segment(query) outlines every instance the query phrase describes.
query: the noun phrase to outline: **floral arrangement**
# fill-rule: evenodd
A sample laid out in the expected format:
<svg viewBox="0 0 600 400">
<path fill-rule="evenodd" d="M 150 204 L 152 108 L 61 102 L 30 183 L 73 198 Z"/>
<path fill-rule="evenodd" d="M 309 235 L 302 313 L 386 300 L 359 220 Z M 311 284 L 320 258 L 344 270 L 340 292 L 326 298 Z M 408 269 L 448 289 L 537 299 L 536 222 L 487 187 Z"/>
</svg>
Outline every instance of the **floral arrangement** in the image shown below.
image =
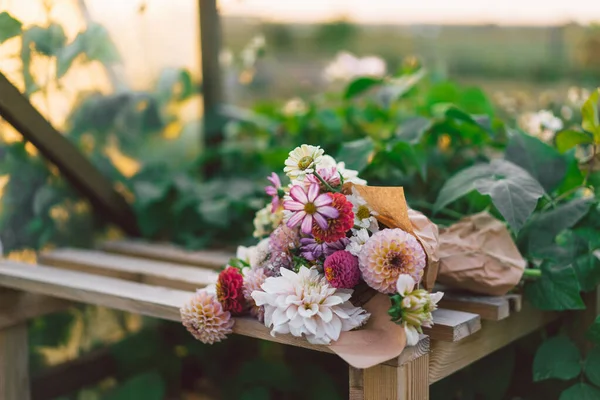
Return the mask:
<svg viewBox="0 0 600 400">
<path fill-rule="evenodd" d="M 389 216 L 389 209 L 373 204 L 392 202 L 406 206 L 403 199 L 381 199 L 371 202 L 361 195 L 361 188 L 368 188 L 357 172 L 346 168 L 344 162 L 337 162 L 317 146 L 303 145 L 291 151 L 285 162 L 284 171 L 291 183 L 285 187 L 276 173 L 267 178 L 271 184 L 264 189 L 272 202 L 256 213 L 254 235 L 261 240 L 254 247 L 239 247 L 236 257 L 220 273 L 216 285 L 200 290 L 181 310 L 183 324 L 199 340 L 205 343 L 219 342 L 232 332 L 233 316 L 252 315 L 270 329 L 272 335 L 285 334 L 306 338 L 312 344 L 330 344 L 338 340 L 341 334 L 365 326 L 371 314 L 361 304 L 353 305 L 353 293 L 359 284 L 389 297 L 389 319 L 403 327 L 406 334 L 406 344 L 413 345 L 418 342 L 422 327 L 432 327 L 432 312 L 443 295 L 418 288 L 429 260 L 433 260 L 417 235 L 409 229 L 393 226 L 397 215 Z"/>
</svg>

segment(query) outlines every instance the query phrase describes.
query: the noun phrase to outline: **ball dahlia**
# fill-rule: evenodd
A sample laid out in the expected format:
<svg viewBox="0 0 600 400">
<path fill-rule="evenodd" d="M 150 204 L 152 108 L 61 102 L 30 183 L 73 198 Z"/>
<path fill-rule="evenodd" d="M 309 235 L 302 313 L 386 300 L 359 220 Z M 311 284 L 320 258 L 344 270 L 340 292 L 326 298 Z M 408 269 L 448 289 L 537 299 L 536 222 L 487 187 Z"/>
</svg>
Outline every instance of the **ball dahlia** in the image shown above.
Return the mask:
<svg viewBox="0 0 600 400">
<path fill-rule="evenodd" d="M 414 236 L 400 229 L 386 229 L 376 233 L 364 244 L 359 256 L 359 267 L 365 282 L 371 287 L 383 293 L 391 294 L 395 292 L 398 278 L 401 274 L 409 274 L 417 283 L 421 279 L 426 263 L 426 256 L 422 246 Z"/>
<path fill-rule="evenodd" d="M 225 311 L 231 311 L 234 315 L 242 313 L 246 305 L 243 290 L 244 280 L 242 275 L 238 269 L 230 266 L 229 266 L 219 274 L 216 286 L 216 290 L 217 298 L 222 305 Z"/>
<path fill-rule="evenodd" d="M 324 272 L 327 280 L 334 288 L 341 288 L 352 289 L 359 283 L 360 277 L 360 271 L 358 267 L 358 259 L 347 251 L 341 250 L 335 252 L 328 257 L 326 259 L 324 263 Z"/>
<path fill-rule="evenodd" d="M 324 242 L 334 242 L 343 238 L 346 237 L 346 232 L 352 228 L 354 224 L 354 215 L 352 211 L 352 204 L 347 200 L 346 196 L 340 193 L 327 193 L 332 199 L 330 206 L 337 210 L 339 215 L 335 218 L 327 220 L 327 226 L 323 227 L 316 223 L 313 223 L 312 232 L 314 237 Z"/>
<path fill-rule="evenodd" d="M 189 302 L 180 309 L 182 323 L 195 338 L 206 344 L 212 344 L 220 341 L 226 338 L 226 335 L 231 333 L 234 322 L 229 312 L 225 311 L 215 296 L 204 290 L 198 290 Z"/>
</svg>

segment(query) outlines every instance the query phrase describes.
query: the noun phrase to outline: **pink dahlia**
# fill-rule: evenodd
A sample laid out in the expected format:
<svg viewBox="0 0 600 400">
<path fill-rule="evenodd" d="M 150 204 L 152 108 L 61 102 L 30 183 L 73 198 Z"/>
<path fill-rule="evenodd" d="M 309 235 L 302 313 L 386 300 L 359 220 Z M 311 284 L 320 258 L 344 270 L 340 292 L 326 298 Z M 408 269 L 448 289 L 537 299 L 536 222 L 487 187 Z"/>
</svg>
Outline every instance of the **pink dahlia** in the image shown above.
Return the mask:
<svg viewBox="0 0 600 400">
<path fill-rule="evenodd" d="M 331 205 L 338 213 L 338 217 L 327 220 L 327 225 L 324 227 L 318 224 L 313 224 L 313 236 L 317 239 L 328 243 L 336 241 L 346 237 L 346 233 L 354 226 L 354 215 L 352 211 L 352 204 L 347 200 L 346 196 L 340 193 L 328 193 L 332 200 Z"/>
<path fill-rule="evenodd" d="M 230 313 L 224 310 L 222 306 L 214 295 L 210 294 L 205 290 L 198 290 L 193 296 L 189 303 L 183 306 L 180 311 L 182 322 L 189 332 L 197 339 L 206 344 L 212 344 L 220 341 L 226 338 L 226 335 L 232 333 L 232 329 L 234 322 Z"/>
<path fill-rule="evenodd" d="M 324 263 L 324 272 L 327 280 L 334 288 L 341 288 L 352 289 L 359 283 L 360 277 L 360 271 L 358 267 L 358 259 L 347 251 L 341 250 L 335 252 L 328 257 L 326 259 Z"/>
<path fill-rule="evenodd" d="M 288 252 L 292 249 L 299 247 L 300 243 L 300 237 L 298 229 L 290 228 L 286 225 L 282 224 L 274 230 L 270 237 L 269 248 L 271 252 Z"/>
<path fill-rule="evenodd" d="M 371 287 L 383 293 L 391 294 L 395 292 L 398 278 L 401 274 L 409 274 L 417 283 L 421 279 L 426 263 L 426 256 L 422 246 L 414 236 L 400 229 L 385 229 L 376 233 L 364 244 L 359 256 L 359 267 L 365 282 Z"/>
<path fill-rule="evenodd" d="M 246 300 L 251 306 L 250 311 L 251 315 L 252 315 L 262 322 L 264 314 L 264 307 L 256 305 L 255 301 L 251 295 L 253 291 L 262 291 L 261 286 L 264 282 L 268 276 L 263 268 L 258 268 L 252 269 L 244 269 L 244 285 L 243 290 L 244 296 Z"/>
<path fill-rule="evenodd" d="M 272 212 L 275 213 L 279 209 L 280 205 L 280 201 L 284 194 L 279 176 L 273 172 L 270 177 L 266 178 L 271 182 L 272 186 L 265 187 L 266 194 L 272 197 Z"/>
<path fill-rule="evenodd" d="M 293 228 L 301 223 L 301 229 L 304 234 L 310 234 L 312 230 L 313 222 L 324 229 L 328 227 L 328 219 L 338 218 L 338 212 L 334 207 L 330 206 L 332 199 L 327 193 L 319 194 L 319 184 L 310 184 L 307 193 L 302 186 L 296 185 L 290 189 L 291 200 L 284 201 L 284 209 L 290 212 L 287 223 L 288 227 Z"/>
</svg>

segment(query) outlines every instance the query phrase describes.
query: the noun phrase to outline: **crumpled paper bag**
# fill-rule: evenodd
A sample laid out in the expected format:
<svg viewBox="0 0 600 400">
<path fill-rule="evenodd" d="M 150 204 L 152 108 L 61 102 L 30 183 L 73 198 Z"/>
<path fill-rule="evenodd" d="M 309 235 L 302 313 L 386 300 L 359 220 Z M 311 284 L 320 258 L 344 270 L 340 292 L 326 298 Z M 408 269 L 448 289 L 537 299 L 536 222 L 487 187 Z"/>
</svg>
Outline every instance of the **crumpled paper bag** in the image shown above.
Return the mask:
<svg viewBox="0 0 600 400">
<path fill-rule="evenodd" d="M 388 296 L 378 292 L 362 307 L 371 315 L 365 326 L 352 331 L 342 332 L 338 340 L 330 344 L 330 349 L 354 368 L 369 368 L 399 356 L 406 346 L 406 335 L 403 327 L 391 321 L 387 312 L 391 304 Z"/>
<path fill-rule="evenodd" d="M 443 284 L 450 286 L 488 295 L 503 295 L 516 286 L 520 280 L 527 263 L 519 252 L 505 224 L 495 218 L 487 212 L 482 212 L 465 218 L 445 229 L 441 230 L 439 237 L 439 269 L 438 280 Z"/>
<path fill-rule="evenodd" d="M 417 211 L 409 209 L 405 199 L 403 187 L 381 187 L 354 185 L 349 183 L 344 185 L 344 193 L 348 194 L 352 193 L 353 187 L 358 193 L 368 204 L 371 208 L 379 214 L 376 218 L 382 224 L 390 228 L 399 228 L 414 235 L 422 245 L 425 251 L 427 258 L 427 262 L 422 281 L 423 286 L 428 290 L 432 290 L 435 282 L 438 270 L 438 227 L 433 223 L 423 214 Z"/>
</svg>

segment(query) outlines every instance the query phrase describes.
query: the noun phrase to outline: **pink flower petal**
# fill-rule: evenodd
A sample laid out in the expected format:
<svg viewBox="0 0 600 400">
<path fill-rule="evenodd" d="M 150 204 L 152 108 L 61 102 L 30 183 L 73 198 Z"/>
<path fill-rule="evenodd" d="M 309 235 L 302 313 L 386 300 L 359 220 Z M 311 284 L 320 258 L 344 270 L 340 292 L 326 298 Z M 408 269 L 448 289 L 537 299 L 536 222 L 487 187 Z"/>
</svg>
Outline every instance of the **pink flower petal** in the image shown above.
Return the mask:
<svg viewBox="0 0 600 400">
<path fill-rule="evenodd" d="M 288 227 L 292 228 L 298 225 L 306 215 L 306 212 L 302 211 L 296 213 L 288 220 L 287 225 Z"/>
<path fill-rule="evenodd" d="M 271 186 L 266 186 L 265 189 L 266 194 L 270 196 L 274 196 L 278 194 L 277 189 L 275 187 Z"/>
<path fill-rule="evenodd" d="M 320 195 L 314 200 L 313 204 L 314 203 L 316 207 L 320 207 L 331 204 L 333 200 L 332 197 L 325 193 Z"/>
<path fill-rule="evenodd" d="M 307 203 L 308 201 L 307 195 L 302 187 L 298 185 L 294 185 L 290 190 L 290 196 L 295 200 L 301 203 Z"/>
<path fill-rule="evenodd" d="M 319 194 L 319 185 L 315 183 L 314 183 L 310 185 L 308 191 L 308 199 L 310 202 L 314 202 L 314 201 L 317 197 Z"/>
<path fill-rule="evenodd" d="M 316 212 L 313 216 L 318 225 L 319 225 L 321 229 L 326 230 L 328 225 L 327 220 L 321 214 L 317 213 Z"/>
<path fill-rule="evenodd" d="M 286 210 L 295 211 L 300 211 L 304 210 L 305 205 L 299 202 L 289 200 L 284 202 L 284 207 Z"/>
<path fill-rule="evenodd" d="M 273 185 L 276 189 L 277 188 L 281 187 L 281 182 L 278 175 L 277 174 L 273 172 L 271 176 L 266 178 L 273 184 Z"/>
<path fill-rule="evenodd" d="M 324 206 L 326 207 L 319 207 L 317 211 L 319 213 L 328 218 L 333 219 L 338 217 L 339 215 L 339 211 L 333 207 L 329 206 Z"/>
<path fill-rule="evenodd" d="M 312 215 L 308 214 L 305 213 L 305 216 L 302 222 L 301 229 L 304 234 L 310 234 L 312 231 L 312 222 L 313 220 Z"/>
</svg>

